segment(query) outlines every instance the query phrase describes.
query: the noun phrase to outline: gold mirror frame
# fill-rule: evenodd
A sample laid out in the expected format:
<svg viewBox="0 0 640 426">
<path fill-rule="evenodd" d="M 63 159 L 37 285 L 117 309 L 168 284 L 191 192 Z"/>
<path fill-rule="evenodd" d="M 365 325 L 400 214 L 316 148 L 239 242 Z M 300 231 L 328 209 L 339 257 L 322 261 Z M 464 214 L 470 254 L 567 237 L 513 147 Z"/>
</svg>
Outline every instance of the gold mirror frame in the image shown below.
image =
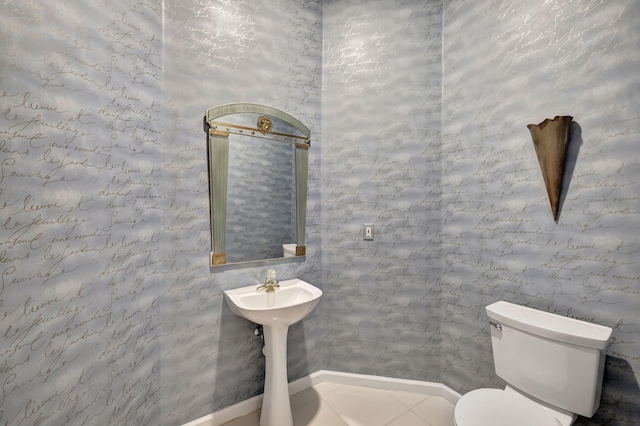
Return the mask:
<svg viewBox="0 0 640 426">
<path fill-rule="evenodd" d="M 308 169 L 308 150 L 310 142 L 310 129 L 295 118 L 284 112 L 268 106 L 250 103 L 233 103 L 218 106 L 207 109 L 204 119 L 204 129 L 207 136 L 207 142 L 209 177 L 211 244 L 210 266 L 219 266 L 228 264 L 225 248 L 226 227 L 227 194 L 229 151 L 229 134 L 235 133 L 261 137 L 269 136 L 287 142 L 295 143 L 296 221 L 296 257 L 306 255 L 305 237 Z M 261 114 L 255 128 L 235 125 L 221 122 L 220 118 L 225 116 L 240 113 L 252 113 Z M 303 136 L 273 132 L 271 117 L 277 118 L 295 127 Z"/>
</svg>

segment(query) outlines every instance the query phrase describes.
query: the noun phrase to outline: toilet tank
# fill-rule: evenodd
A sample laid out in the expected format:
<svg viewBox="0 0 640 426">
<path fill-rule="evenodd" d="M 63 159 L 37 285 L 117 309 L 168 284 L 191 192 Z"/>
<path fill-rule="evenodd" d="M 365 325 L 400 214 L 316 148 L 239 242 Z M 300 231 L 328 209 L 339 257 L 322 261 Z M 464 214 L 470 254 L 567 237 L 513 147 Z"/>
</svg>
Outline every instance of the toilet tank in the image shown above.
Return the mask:
<svg viewBox="0 0 640 426">
<path fill-rule="evenodd" d="M 561 409 L 591 418 L 599 407 L 605 356 L 604 352 L 612 333 L 611 328 L 542 311 L 502 301 L 486 306 L 486 310 L 492 324 L 491 335 L 496 374 L 510 385 L 527 394 Z"/>
</svg>

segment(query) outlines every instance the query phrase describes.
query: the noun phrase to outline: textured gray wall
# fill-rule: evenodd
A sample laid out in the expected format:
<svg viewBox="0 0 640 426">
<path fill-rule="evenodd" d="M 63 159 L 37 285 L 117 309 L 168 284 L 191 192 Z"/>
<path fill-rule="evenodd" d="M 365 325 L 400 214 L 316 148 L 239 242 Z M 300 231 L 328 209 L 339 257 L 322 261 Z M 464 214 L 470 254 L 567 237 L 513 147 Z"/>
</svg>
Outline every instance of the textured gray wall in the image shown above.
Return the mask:
<svg viewBox="0 0 640 426">
<path fill-rule="evenodd" d="M 441 37 L 442 6 L 440 2 L 380 1 L 331 1 L 324 4 L 323 27 L 324 34 L 323 81 L 322 201 L 323 211 L 323 280 L 325 284 L 323 344 L 320 350 L 327 369 L 434 381 L 439 373 L 441 261 L 440 161 Z M 375 241 L 362 241 L 362 223 L 375 223 Z"/>
<path fill-rule="evenodd" d="M 160 2 L 146 1 L 132 6 L 126 1 L 106 2 L 3 2 L 0 14 L 0 110 L 0 160 L 2 164 L 0 174 L 0 264 L 2 284 L 0 288 L 0 423 L 7 425 L 37 425 L 160 424 L 161 316 L 159 306 L 166 262 L 162 220 L 170 198 L 165 189 L 163 169 L 165 140 L 162 136 L 162 8 Z"/>
<path fill-rule="evenodd" d="M 444 311 L 442 327 L 443 381 L 463 393 L 481 385 L 502 386 L 494 374 L 484 305 L 503 299 L 613 327 L 615 340 L 608 349 L 601 409 L 592 420 L 580 419 L 577 424 L 640 424 L 639 359 L 640 337 L 640 264 L 637 259 L 640 252 L 640 175 L 638 143 L 640 128 L 640 33 L 637 23 L 640 16 L 640 3 L 624 1 L 446 1 L 444 11 L 443 149 L 443 294 Z M 574 116 L 565 185 L 567 191 L 558 223 L 554 223 L 527 124 L 537 124 L 556 115 Z"/>
<path fill-rule="evenodd" d="M 233 315 L 223 301 L 222 290 L 263 281 L 267 266 L 210 270 L 207 171 L 202 116 L 209 106 L 240 101 L 264 103 L 291 113 L 312 129 L 306 261 L 275 265 L 280 279 L 299 277 L 321 287 L 326 295 L 308 319 L 290 328 L 290 380 L 323 368 L 442 382 L 463 393 L 478 386 L 502 386 L 493 372 L 484 305 L 502 298 L 614 327 L 614 341 L 607 351 L 603 407 L 593 420 L 579 424 L 624 425 L 639 423 L 639 234 L 635 226 L 640 208 L 637 139 L 640 129 L 638 2 L 618 1 L 356 1 L 205 2 L 176 0 L 129 2 L 88 1 L 75 6 L 8 1 L 0 15 L 0 266 L 2 273 L 0 292 L 0 421 L 10 424 L 147 424 L 178 425 L 262 392 L 264 361 L 251 324 Z M 554 225 L 526 125 L 560 114 L 575 116 L 567 191 L 559 223 Z M 376 223 L 376 241 L 362 241 L 361 224 Z"/>
<path fill-rule="evenodd" d="M 0 15 L 0 138 L 0 223 L 0 267 L 3 275 L 0 290 L 0 424 L 178 425 L 262 392 L 264 361 L 251 324 L 233 315 L 223 301 L 222 290 L 263 281 L 267 266 L 213 272 L 207 264 L 210 250 L 206 150 L 202 119 L 206 109 L 219 104 L 240 101 L 264 103 L 291 113 L 312 129 L 312 140 L 320 140 L 321 6 L 314 2 L 277 1 L 255 6 L 242 2 L 124 1 L 64 3 L 3 2 Z M 320 286 L 319 143 L 310 152 L 310 168 L 307 260 L 301 262 L 275 265 L 280 279 L 300 277 Z M 305 331 L 314 321 L 313 313 L 307 322 L 291 327 L 290 350 L 298 355 L 289 365 L 292 379 L 317 370 L 307 353 L 314 344 Z"/>
<path fill-rule="evenodd" d="M 210 251 L 208 194 L 205 138 L 201 122 L 206 109 L 216 105 L 234 102 L 262 103 L 285 111 L 299 119 L 313 131 L 311 137 L 307 234 L 307 256 L 304 262 L 274 265 L 279 279 L 299 277 L 321 287 L 320 266 L 320 219 L 319 176 L 321 60 L 321 5 L 313 1 L 237 2 L 165 1 L 164 78 L 167 168 L 175 202 L 166 213 L 165 234 L 173 251 L 162 304 L 162 315 L 165 334 L 162 352 L 163 414 L 169 424 L 180 424 L 263 392 L 264 358 L 261 353 L 261 341 L 253 336 L 253 325 L 231 313 L 223 299 L 222 290 L 265 281 L 267 267 L 239 268 L 219 272 L 208 267 L 206 260 Z M 289 351 L 293 354 L 289 368 L 290 378 L 295 379 L 319 369 L 312 365 L 314 341 L 307 331 L 313 329 L 319 309 L 305 321 L 290 328 Z"/>
</svg>

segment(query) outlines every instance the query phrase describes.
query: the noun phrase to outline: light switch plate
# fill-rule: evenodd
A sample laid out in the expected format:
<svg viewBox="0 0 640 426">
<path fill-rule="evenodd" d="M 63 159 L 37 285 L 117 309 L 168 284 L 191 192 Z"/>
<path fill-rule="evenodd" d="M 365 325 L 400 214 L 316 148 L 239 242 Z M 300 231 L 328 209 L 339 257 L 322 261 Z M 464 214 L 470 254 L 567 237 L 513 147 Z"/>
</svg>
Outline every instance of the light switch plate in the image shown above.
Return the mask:
<svg viewBox="0 0 640 426">
<path fill-rule="evenodd" d="M 374 240 L 374 224 L 372 223 L 366 223 L 364 224 L 363 225 L 363 236 L 364 240 Z"/>
</svg>

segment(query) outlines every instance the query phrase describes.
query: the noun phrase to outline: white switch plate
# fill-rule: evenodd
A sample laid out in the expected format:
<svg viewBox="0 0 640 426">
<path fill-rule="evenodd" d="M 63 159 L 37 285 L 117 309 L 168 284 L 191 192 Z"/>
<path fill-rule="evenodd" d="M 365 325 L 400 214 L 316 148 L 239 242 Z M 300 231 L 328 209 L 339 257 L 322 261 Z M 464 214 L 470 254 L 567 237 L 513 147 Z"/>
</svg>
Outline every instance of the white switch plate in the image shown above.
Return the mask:
<svg viewBox="0 0 640 426">
<path fill-rule="evenodd" d="M 372 223 L 366 223 L 364 224 L 363 225 L 363 236 L 364 240 L 374 240 L 374 224 Z"/>
</svg>

